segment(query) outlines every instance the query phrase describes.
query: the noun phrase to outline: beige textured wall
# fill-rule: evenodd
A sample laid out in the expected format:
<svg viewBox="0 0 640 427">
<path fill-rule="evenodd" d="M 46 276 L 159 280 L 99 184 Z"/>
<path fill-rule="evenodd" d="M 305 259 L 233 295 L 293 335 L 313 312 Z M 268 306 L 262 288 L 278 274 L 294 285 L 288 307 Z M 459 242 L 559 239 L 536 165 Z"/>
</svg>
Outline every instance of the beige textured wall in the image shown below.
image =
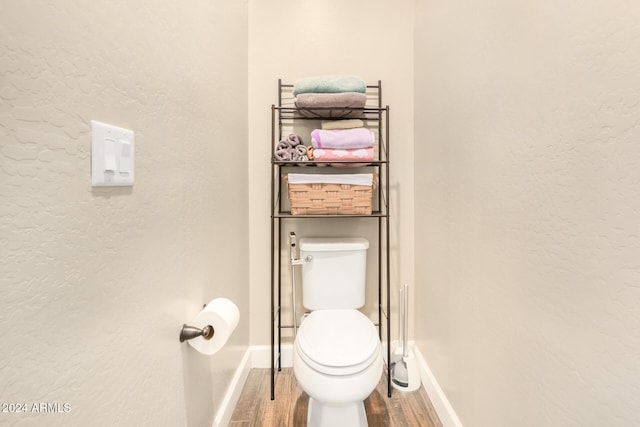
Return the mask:
<svg viewBox="0 0 640 427">
<path fill-rule="evenodd" d="M 422 309 L 416 321 L 420 348 L 464 426 L 627 426 L 640 424 L 640 365 L 636 359 L 640 353 L 640 229 L 638 220 L 640 169 L 640 3 L 627 1 L 595 1 L 541 2 L 496 0 L 480 5 L 442 1 L 418 1 L 416 16 L 416 168 L 416 238 L 416 279 L 420 284 L 416 305 Z"/>
<path fill-rule="evenodd" d="M 2 293 L 0 300 L 0 403 L 28 403 L 69 403 L 71 412 L 59 414 L 0 414 L 1 425 L 151 425 L 155 426 L 210 425 L 235 367 L 249 342 L 248 275 L 243 265 L 248 241 L 246 135 L 247 3 L 194 1 L 187 7 L 181 3 L 146 1 L 34 1 L 0 3 L 0 273 Z M 90 120 L 94 119 L 135 130 L 136 142 L 136 182 L 133 188 L 90 188 Z M 192 319 L 205 301 L 226 295 L 239 305 L 242 319 L 228 347 L 216 356 L 204 357 L 178 341 L 179 326 Z"/>
<path fill-rule="evenodd" d="M 274 0 L 276 1 L 249 1 L 249 158 L 251 292 L 251 343 L 265 345 L 269 343 L 270 210 L 271 104 L 277 104 L 277 78 L 292 83 L 298 78 L 326 74 L 356 74 L 372 84 L 382 79 L 384 103 L 390 105 L 391 111 L 392 253 L 393 261 L 392 278 L 394 286 L 403 281 L 413 282 L 413 202 L 409 196 L 413 191 L 413 118 L 412 88 L 413 64 L 412 1 L 391 2 L 380 0 L 366 2 L 352 1 Z M 376 222 L 336 220 L 311 222 L 305 220 L 289 226 L 300 236 L 319 235 L 359 235 L 374 239 Z M 290 322 L 290 284 L 285 266 L 283 305 L 283 320 Z M 375 310 L 370 305 L 364 310 L 369 314 Z M 282 254 L 288 258 L 288 251 Z"/>
</svg>

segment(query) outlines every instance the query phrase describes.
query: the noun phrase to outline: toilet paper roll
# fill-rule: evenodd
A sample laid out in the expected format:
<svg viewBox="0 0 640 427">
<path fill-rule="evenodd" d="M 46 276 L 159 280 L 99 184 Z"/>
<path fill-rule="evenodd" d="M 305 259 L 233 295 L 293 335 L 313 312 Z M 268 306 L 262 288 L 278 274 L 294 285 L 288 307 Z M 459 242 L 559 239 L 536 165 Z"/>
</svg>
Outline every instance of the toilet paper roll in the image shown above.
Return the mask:
<svg viewBox="0 0 640 427">
<path fill-rule="evenodd" d="M 208 339 L 202 336 L 189 340 L 188 343 L 199 352 L 203 354 L 210 355 L 215 353 L 223 347 L 239 322 L 239 309 L 233 302 L 225 298 L 218 298 L 209 302 L 197 316 L 191 324 L 201 329 L 210 324 L 214 329 L 214 335 Z"/>
</svg>

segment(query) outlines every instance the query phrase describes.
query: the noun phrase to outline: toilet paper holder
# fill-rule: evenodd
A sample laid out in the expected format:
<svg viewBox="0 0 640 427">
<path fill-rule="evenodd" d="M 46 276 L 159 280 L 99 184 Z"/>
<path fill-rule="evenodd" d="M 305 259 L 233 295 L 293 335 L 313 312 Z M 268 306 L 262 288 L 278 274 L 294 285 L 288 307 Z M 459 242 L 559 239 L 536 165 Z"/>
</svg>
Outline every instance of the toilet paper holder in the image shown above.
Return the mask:
<svg viewBox="0 0 640 427">
<path fill-rule="evenodd" d="M 215 331 L 212 325 L 207 325 L 201 329 L 196 327 L 183 324 L 180 334 L 180 342 L 185 342 L 183 341 L 190 340 L 202 336 L 204 339 L 209 340 L 214 337 Z"/>
<path fill-rule="evenodd" d="M 179 338 L 180 342 L 182 342 L 196 338 L 202 336 L 205 340 L 209 340 L 213 337 L 215 333 L 215 329 L 211 325 L 207 325 L 201 329 L 197 327 L 191 326 L 183 323 Z M 208 304 L 203 304 L 204 309 Z"/>
<path fill-rule="evenodd" d="M 193 348 L 198 352 L 205 355 L 212 355 L 221 350 L 228 340 L 239 323 L 240 315 L 238 307 L 230 300 L 226 298 L 221 297 L 213 299 L 203 306 L 202 310 L 187 324 L 183 324 L 179 336 L 180 343 L 187 341 L 188 345 Z"/>
</svg>

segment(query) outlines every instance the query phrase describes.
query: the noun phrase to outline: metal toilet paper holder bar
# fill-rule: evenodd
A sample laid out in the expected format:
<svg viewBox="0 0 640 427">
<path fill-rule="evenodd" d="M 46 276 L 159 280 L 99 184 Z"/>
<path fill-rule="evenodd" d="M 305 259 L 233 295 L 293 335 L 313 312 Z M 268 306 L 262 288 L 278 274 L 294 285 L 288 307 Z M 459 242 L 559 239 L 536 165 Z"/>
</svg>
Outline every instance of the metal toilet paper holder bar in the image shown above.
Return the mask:
<svg viewBox="0 0 640 427">
<path fill-rule="evenodd" d="M 206 340 L 212 339 L 215 333 L 215 329 L 211 325 L 207 325 L 201 329 L 196 327 L 183 324 L 180 334 L 179 338 L 180 342 L 182 342 L 196 338 L 202 336 Z M 208 304 L 203 304 L 204 309 Z"/>
<path fill-rule="evenodd" d="M 209 340 L 214 337 L 215 331 L 212 325 L 207 325 L 201 329 L 196 327 L 184 324 L 180 332 L 180 342 L 185 342 L 183 341 L 190 340 L 202 336 L 204 339 Z"/>
</svg>

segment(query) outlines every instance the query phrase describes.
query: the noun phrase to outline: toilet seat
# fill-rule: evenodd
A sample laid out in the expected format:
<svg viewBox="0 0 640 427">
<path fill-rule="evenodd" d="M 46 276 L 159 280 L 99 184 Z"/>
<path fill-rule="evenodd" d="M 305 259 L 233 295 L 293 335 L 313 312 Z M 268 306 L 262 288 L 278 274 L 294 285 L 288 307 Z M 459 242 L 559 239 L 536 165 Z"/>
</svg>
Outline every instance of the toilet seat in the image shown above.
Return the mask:
<svg viewBox="0 0 640 427">
<path fill-rule="evenodd" d="M 332 375 L 351 375 L 362 371 L 371 365 L 378 355 L 380 348 L 380 343 L 376 328 L 372 321 L 356 309 L 315 310 L 304 320 L 299 328 L 295 344 L 301 359 L 312 368 L 322 373 Z"/>
</svg>

